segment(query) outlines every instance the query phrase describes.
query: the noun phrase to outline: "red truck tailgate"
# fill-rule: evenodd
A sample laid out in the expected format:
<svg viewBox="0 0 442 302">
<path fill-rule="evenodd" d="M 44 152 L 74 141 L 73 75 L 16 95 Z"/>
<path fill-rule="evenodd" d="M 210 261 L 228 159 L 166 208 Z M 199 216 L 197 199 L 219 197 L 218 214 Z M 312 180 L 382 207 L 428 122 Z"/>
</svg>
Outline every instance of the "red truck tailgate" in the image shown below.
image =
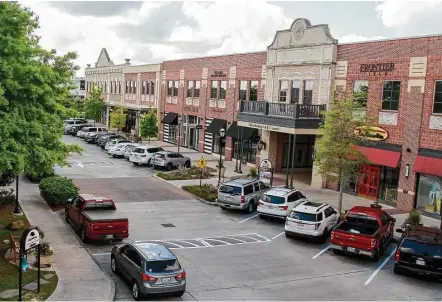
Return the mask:
<svg viewBox="0 0 442 302">
<path fill-rule="evenodd" d="M 373 249 L 371 245 L 373 237 L 360 234 L 353 233 L 336 230 L 335 229 L 332 233 L 332 238 L 331 240 L 332 244 L 336 244 L 354 248 L 358 249 L 371 250 Z"/>
<path fill-rule="evenodd" d="M 107 221 L 92 222 L 91 225 L 91 234 L 96 235 L 111 235 L 116 234 L 127 233 L 128 231 L 128 221 L 127 219 L 125 220 L 116 220 L 105 222 Z"/>
</svg>

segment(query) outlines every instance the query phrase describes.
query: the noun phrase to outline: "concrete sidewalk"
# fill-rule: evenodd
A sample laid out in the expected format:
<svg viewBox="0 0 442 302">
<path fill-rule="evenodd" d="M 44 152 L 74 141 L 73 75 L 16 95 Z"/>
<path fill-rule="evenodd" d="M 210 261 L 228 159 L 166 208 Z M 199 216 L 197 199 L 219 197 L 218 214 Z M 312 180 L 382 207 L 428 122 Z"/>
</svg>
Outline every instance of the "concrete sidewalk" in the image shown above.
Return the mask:
<svg viewBox="0 0 442 302">
<path fill-rule="evenodd" d="M 58 284 L 56 289 L 47 301 L 113 301 L 115 294 L 115 287 L 114 282 L 100 268 L 91 257 L 83 246 L 71 227 L 64 222 L 58 213 L 53 212 L 41 197 L 39 193 L 38 185 L 30 183 L 27 179 L 21 178 L 19 184 L 19 194 L 20 204 L 31 225 L 40 227 L 45 232 L 45 237 L 54 249 L 53 261 L 53 266 L 58 276 Z"/>
</svg>

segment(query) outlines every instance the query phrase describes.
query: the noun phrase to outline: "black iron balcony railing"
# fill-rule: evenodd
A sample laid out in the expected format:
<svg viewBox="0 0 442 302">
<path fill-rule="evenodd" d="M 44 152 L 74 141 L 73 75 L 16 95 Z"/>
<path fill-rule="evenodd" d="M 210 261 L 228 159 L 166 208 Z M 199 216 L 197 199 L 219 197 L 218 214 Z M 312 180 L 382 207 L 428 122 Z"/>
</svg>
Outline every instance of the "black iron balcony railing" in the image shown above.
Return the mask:
<svg viewBox="0 0 442 302">
<path fill-rule="evenodd" d="M 326 105 L 313 105 L 293 104 L 277 103 L 273 103 L 262 101 L 246 101 L 242 100 L 240 104 L 240 112 L 243 113 L 259 114 L 266 115 L 279 116 L 297 118 L 322 118 L 322 111 L 326 110 Z"/>
</svg>

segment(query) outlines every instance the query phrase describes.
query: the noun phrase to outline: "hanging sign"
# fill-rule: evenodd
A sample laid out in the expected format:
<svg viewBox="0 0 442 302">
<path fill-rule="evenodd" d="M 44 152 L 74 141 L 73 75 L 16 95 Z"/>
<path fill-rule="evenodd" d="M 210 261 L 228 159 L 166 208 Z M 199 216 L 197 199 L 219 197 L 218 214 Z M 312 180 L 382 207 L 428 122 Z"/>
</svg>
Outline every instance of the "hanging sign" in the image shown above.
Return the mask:
<svg viewBox="0 0 442 302">
<path fill-rule="evenodd" d="M 271 186 L 272 185 L 273 177 L 273 168 L 271 160 L 265 159 L 261 161 L 259 168 L 259 174 L 258 176 L 260 181 Z"/>
<path fill-rule="evenodd" d="M 23 233 L 21 237 L 20 243 L 20 247 L 23 252 L 25 252 L 36 247 L 40 244 L 40 235 L 38 230 L 34 228 L 27 228 Z"/>
<path fill-rule="evenodd" d="M 359 126 L 354 129 L 354 134 L 368 140 L 375 141 L 383 141 L 387 139 L 388 137 L 388 133 L 385 129 L 378 127 L 363 126 Z"/>
</svg>

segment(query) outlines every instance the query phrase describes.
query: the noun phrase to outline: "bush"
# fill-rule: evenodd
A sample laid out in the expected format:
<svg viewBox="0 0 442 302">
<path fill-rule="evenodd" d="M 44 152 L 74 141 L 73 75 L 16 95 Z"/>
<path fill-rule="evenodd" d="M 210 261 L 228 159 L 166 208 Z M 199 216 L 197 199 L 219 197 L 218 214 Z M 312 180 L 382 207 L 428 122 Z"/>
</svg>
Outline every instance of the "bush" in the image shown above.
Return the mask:
<svg viewBox="0 0 442 302">
<path fill-rule="evenodd" d="M 0 206 L 5 205 L 10 205 L 14 203 L 15 201 L 15 197 L 14 190 L 12 189 L 7 190 L 2 188 L 1 190 L 0 188 Z"/>
<path fill-rule="evenodd" d="M 36 175 L 26 174 L 26 176 L 31 182 L 35 183 L 39 183 L 42 179 L 50 177 L 55 176 L 55 175 L 54 171 L 52 171 L 48 173 L 42 173 L 38 175 Z"/>
<path fill-rule="evenodd" d="M 187 191 L 200 198 L 210 202 L 215 202 L 217 197 L 217 193 L 218 191 L 216 187 L 212 185 L 208 184 L 204 184 L 200 187 L 199 185 L 185 186 L 182 187 L 183 190 Z"/>
<path fill-rule="evenodd" d="M 78 194 L 78 188 L 73 184 L 73 180 L 65 177 L 53 176 L 54 177 L 49 177 L 42 180 L 39 185 L 40 193 L 44 200 L 49 204 L 53 206 L 63 205 L 67 203 L 70 198 L 72 198 Z"/>
<path fill-rule="evenodd" d="M 402 226 L 404 228 L 405 228 L 407 224 L 412 225 L 421 225 L 422 223 L 422 215 L 420 211 L 416 209 L 413 209 L 405 220 Z"/>
<path fill-rule="evenodd" d="M 250 167 L 249 170 L 249 176 L 253 178 L 257 178 L 258 177 L 258 173 L 257 168 L 253 167 Z"/>
</svg>

